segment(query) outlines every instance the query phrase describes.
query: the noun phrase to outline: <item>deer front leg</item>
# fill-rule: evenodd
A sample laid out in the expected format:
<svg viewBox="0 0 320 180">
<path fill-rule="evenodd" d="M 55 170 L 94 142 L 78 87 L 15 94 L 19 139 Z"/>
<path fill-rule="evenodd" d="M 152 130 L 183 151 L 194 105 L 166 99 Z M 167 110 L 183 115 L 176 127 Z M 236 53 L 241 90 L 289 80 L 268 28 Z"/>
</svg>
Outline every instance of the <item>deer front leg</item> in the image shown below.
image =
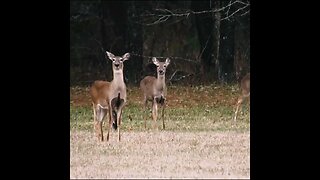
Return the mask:
<svg viewBox="0 0 320 180">
<path fill-rule="evenodd" d="M 157 121 L 156 123 L 158 114 L 157 110 L 158 112 L 156 98 L 154 98 L 152 106 L 152 114 L 154 122 L 154 130 L 157 126 L 156 125 Z"/>
<path fill-rule="evenodd" d="M 112 110 L 113 109 L 109 108 L 109 119 L 108 130 L 107 137 L 107 141 L 109 141 L 109 134 L 112 124 Z"/>
<path fill-rule="evenodd" d="M 120 142 L 121 137 L 120 132 L 120 128 L 122 117 L 122 110 L 121 108 L 120 112 L 117 113 L 118 122 L 117 120 L 118 126 L 118 141 Z"/>
</svg>

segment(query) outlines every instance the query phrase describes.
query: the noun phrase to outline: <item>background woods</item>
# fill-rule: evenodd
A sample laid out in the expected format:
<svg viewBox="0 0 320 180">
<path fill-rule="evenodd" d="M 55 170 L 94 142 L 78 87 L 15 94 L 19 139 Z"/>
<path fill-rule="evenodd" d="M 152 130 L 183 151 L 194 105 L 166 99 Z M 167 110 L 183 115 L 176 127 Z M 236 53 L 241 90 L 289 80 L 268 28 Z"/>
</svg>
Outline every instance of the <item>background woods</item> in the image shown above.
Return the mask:
<svg viewBox="0 0 320 180">
<path fill-rule="evenodd" d="M 111 61 L 106 60 L 105 55 L 106 50 L 118 55 L 122 55 L 127 52 L 131 53 L 131 57 L 125 66 L 125 81 L 130 85 L 137 85 L 145 75 L 155 74 L 154 66 L 150 64 L 152 55 L 163 61 L 167 57 L 171 57 L 171 63 L 167 70 L 167 81 L 172 84 L 188 84 L 192 83 L 201 84 L 216 82 L 231 82 L 236 81 L 246 73 L 250 71 L 250 1 L 216 1 L 212 0 L 206 1 L 98 1 L 70 1 L 70 85 L 87 85 L 97 79 L 112 80 Z"/>
</svg>

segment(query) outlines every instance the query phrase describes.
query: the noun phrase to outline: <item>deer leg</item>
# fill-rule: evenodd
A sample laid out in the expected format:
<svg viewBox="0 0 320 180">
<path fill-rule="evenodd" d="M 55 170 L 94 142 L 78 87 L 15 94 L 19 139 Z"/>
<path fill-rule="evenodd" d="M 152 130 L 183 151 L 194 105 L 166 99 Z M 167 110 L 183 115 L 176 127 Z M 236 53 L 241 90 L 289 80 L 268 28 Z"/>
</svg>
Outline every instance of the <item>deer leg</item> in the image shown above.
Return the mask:
<svg viewBox="0 0 320 180">
<path fill-rule="evenodd" d="M 243 96 L 243 100 L 242 104 L 244 104 L 245 103 L 246 105 L 250 97 L 250 93 L 247 94 L 244 94 Z M 241 109 L 241 114 L 243 115 L 245 111 L 243 110 L 245 110 L 243 105 Z"/>
<path fill-rule="evenodd" d="M 112 110 L 113 109 L 109 108 L 109 121 L 108 128 L 107 137 L 107 141 L 109 141 L 109 134 L 110 130 L 112 127 L 111 128 L 112 124 Z"/>
<path fill-rule="evenodd" d="M 156 124 L 158 112 L 156 111 L 158 111 L 157 108 L 157 103 L 155 98 L 154 98 L 152 106 L 152 114 L 154 122 L 154 129 L 157 127 Z"/>
<path fill-rule="evenodd" d="M 103 114 L 102 119 L 100 122 L 100 127 L 101 137 L 101 141 L 104 141 L 103 130 L 102 125 L 105 118 L 108 112 L 106 109 L 104 109 L 102 110 Z"/>
<path fill-rule="evenodd" d="M 100 121 L 99 122 L 99 132 L 100 140 L 103 141 L 104 141 L 103 133 L 102 124 L 104 122 Z"/>
<path fill-rule="evenodd" d="M 144 124 L 146 130 L 146 126 L 147 114 L 147 100 L 145 96 L 144 98 L 144 110 L 143 112 Z"/>
<path fill-rule="evenodd" d="M 164 123 L 165 119 L 165 115 L 164 117 L 165 114 L 164 113 L 166 105 L 165 102 L 163 102 L 162 107 L 162 115 L 163 125 L 163 129 L 165 129 L 165 121 Z"/>
<path fill-rule="evenodd" d="M 100 113 L 98 121 L 99 122 L 98 126 L 99 125 L 98 131 L 99 129 L 99 136 L 101 141 L 104 141 L 103 135 L 103 131 L 102 126 L 103 120 L 107 114 L 107 110 L 100 108 Z"/>
<path fill-rule="evenodd" d="M 94 103 L 92 103 L 93 107 L 93 125 L 94 131 L 97 131 L 96 128 L 97 130 L 96 125 L 96 120 L 97 122 L 96 115 L 96 108 Z M 96 132 L 95 132 L 96 134 L 98 133 Z"/>
<path fill-rule="evenodd" d="M 100 127 L 99 124 L 99 119 L 101 112 L 100 114 L 100 109 L 97 105 L 96 107 L 93 107 L 94 113 L 94 127 L 95 133 L 99 141 L 101 140 L 101 133 L 99 127 Z"/>
<path fill-rule="evenodd" d="M 236 121 L 237 115 L 239 108 L 240 104 L 241 105 L 243 101 L 243 97 L 241 96 L 238 100 L 235 113 L 234 120 L 235 121 Z"/>
<path fill-rule="evenodd" d="M 92 103 L 93 107 L 93 120 L 95 123 L 96 119 L 96 112 L 95 105 L 96 104 Z M 95 126 L 94 127 L 95 129 Z"/>
<path fill-rule="evenodd" d="M 117 114 L 118 122 L 117 120 L 118 126 L 118 141 L 120 142 L 121 137 L 120 132 L 120 128 L 122 116 L 122 108 L 120 111 L 119 110 Z"/>
<path fill-rule="evenodd" d="M 247 102 L 248 100 L 248 104 L 249 112 L 250 114 L 250 97 L 249 95 Z"/>
<path fill-rule="evenodd" d="M 98 127 L 99 128 L 98 124 L 99 122 L 97 118 L 98 118 L 97 115 L 98 113 L 99 115 L 99 107 L 95 106 L 94 102 L 93 104 L 93 122 L 94 122 L 93 124 L 95 133 L 97 136 L 99 141 L 100 139 L 99 131 Z"/>
</svg>

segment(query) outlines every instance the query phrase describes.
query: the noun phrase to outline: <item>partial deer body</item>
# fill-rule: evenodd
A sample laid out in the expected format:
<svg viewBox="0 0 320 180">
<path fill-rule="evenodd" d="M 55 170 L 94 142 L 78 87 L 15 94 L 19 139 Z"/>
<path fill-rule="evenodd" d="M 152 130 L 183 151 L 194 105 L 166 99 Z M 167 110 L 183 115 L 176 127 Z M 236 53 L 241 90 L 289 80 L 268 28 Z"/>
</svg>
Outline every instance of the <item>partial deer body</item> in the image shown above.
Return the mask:
<svg viewBox="0 0 320 180">
<path fill-rule="evenodd" d="M 140 88 L 143 94 L 144 110 L 144 115 L 147 114 L 146 113 L 148 100 L 152 102 L 152 117 L 154 121 L 154 128 L 156 127 L 156 123 L 158 115 L 158 104 L 160 104 L 162 108 L 162 113 L 163 129 L 165 129 L 164 115 L 165 107 L 165 102 L 166 98 L 167 90 L 165 82 L 165 74 L 167 66 L 170 64 L 170 60 L 168 57 L 165 62 L 159 62 L 154 56 L 152 59 L 153 63 L 157 66 L 157 78 L 156 78 L 152 76 L 147 76 L 143 79 L 141 80 L 140 84 Z M 146 117 L 144 116 L 145 123 L 145 129 L 146 127 Z"/>
<path fill-rule="evenodd" d="M 123 62 L 129 59 L 130 55 L 131 54 L 127 53 L 121 57 L 115 56 L 110 52 L 106 52 L 107 55 L 112 62 L 113 78 L 112 82 L 102 81 L 95 81 L 91 87 L 90 92 L 92 100 L 94 116 L 94 128 L 99 140 L 103 141 L 104 140 L 103 136 L 102 123 L 105 116 L 109 111 L 109 120 L 107 138 L 107 142 L 109 139 L 109 133 L 111 126 L 116 130 L 118 130 L 118 139 L 120 142 L 120 129 L 122 114 L 123 107 L 125 106 L 126 100 L 126 86 L 123 79 Z"/>
<path fill-rule="evenodd" d="M 236 121 L 237 117 L 237 114 L 240 106 L 243 102 L 246 99 L 250 97 L 250 73 L 247 73 L 242 79 L 240 83 L 241 92 L 241 96 L 238 99 L 235 113 L 234 117 L 234 121 Z"/>
</svg>

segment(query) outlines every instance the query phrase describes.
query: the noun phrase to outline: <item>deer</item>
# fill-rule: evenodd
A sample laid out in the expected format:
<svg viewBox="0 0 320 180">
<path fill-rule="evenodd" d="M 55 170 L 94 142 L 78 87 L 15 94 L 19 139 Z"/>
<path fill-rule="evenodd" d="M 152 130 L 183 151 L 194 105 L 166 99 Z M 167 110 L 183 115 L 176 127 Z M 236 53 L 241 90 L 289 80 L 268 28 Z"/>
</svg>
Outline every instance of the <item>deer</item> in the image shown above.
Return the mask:
<svg viewBox="0 0 320 180">
<path fill-rule="evenodd" d="M 156 57 L 152 57 L 152 61 L 157 67 L 157 78 L 153 76 L 147 76 L 143 78 L 140 82 L 140 88 L 142 92 L 143 96 L 144 110 L 144 114 L 145 116 L 147 108 L 148 102 L 149 101 L 153 102 L 152 103 L 152 116 L 154 123 L 154 127 L 155 129 L 156 125 L 158 114 L 158 104 L 160 104 L 162 108 L 162 122 L 163 129 L 165 129 L 165 125 L 164 112 L 165 111 L 167 90 L 165 80 L 165 75 L 167 66 L 170 64 L 170 59 L 166 58 L 165 62 L 159 62 Z M 146 129 L 146 119 L 148 119 L 144 116 L 144 125 Z M 158 130 L 158 125 L 157 128 Z"/>
<path fill-rule="evenodd" d="M 239 98 L 238 99 L 237 103 L 234 117 L 234 121 L 236 121 L 237 117 L 237 114 L 240 106 L 243 102 L 245 99 L 250 98 L 250 73 L 247 73 L 241 80 L 240 84 L 241 94 Z"/>
<path fill-rule="evenodd" d="M 122 116 L 122 112 L 125 105 L 127 96 L 126 91 L 126 86 L 124 82 L 123 71 L 124 66 L 124 62 L 130 58 L 130 54 L 128 52 L 121 57 L 117 56 L 107 51 L 106 52 L 107 57 L 112 61 L 113 79 L 111 82 L 99 80 L 96 80 L 92 85 L 90 89 L 90 93 L 92 101 L 93 110 L 94 128 L 99 141 L 104 141 L 102 126 L 103 121 L 106 115 L 109 114 L 109 120 L 107 136 L 107 141 L 109 141 L 109 133 L 112 125 L 113 130 L 118 130 L 118 141 L 120 142 L 121 137 L 120 136 L 120 128 Z"/>
</svg>

